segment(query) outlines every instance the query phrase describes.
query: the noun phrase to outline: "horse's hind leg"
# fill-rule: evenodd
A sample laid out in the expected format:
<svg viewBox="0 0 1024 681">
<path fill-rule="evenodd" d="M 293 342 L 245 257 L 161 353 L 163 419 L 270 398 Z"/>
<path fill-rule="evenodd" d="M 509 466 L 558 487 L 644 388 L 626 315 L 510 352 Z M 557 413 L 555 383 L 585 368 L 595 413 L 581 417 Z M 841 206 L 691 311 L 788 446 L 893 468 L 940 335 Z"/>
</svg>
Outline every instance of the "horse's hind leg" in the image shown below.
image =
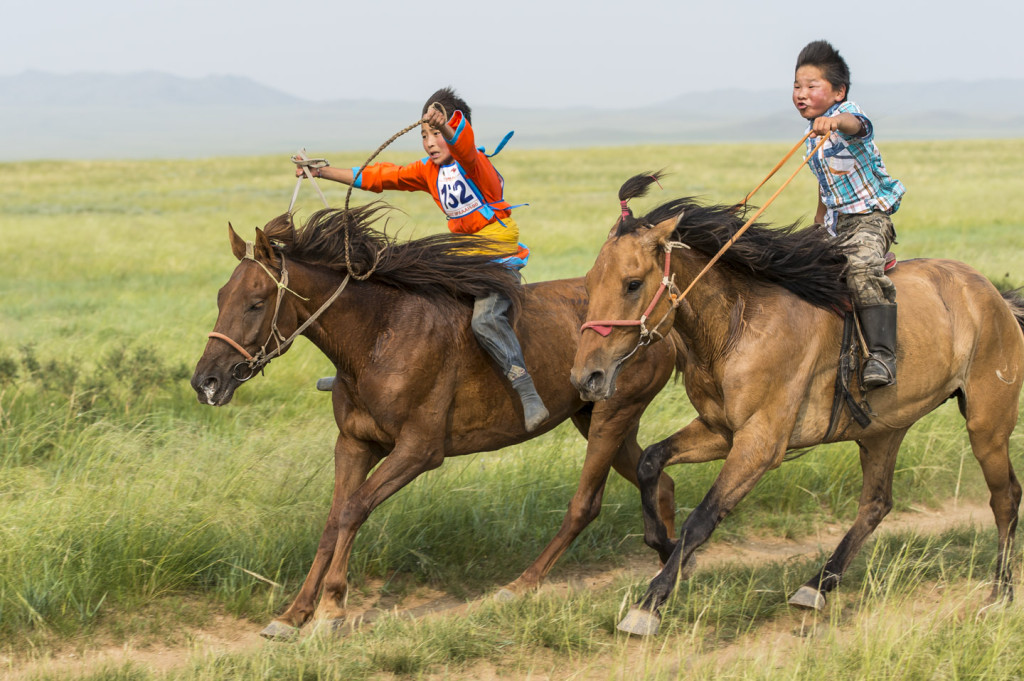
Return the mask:
<svg viewBox="0 0 1024 681">
<path fill-rule="evenodd" d="M 990 506 L 994 514 L 998 535 L 998 551 L 993 598 L 1013 599 L 1012 576 L 1010 565 L 1022 491 L 1009 458 L 1009 438 L 1017 420 L 1019 382 L 1009 391 L 1007 385 L 997 385 L 996 371 L 992 371 L 989 385 L 981 388 L 973 381 L 965 391 L 964 408 L 966 423 L 973 452 L 980 465 L 990 493 Z"/>
<path fill-rule="evenodd" d="M 892 483 L 898 450 L 907 431 L 903 429 L 859 441 L 863 481 L 857 516 L 853 524 L 818 574 L 806 582 L 789 600 L 790 604 L 798 607 L 819 610 L 825 608 L 825 595 L 839 584 L 845 571 L 866 540 L 892 508 Z"/>
</svg>

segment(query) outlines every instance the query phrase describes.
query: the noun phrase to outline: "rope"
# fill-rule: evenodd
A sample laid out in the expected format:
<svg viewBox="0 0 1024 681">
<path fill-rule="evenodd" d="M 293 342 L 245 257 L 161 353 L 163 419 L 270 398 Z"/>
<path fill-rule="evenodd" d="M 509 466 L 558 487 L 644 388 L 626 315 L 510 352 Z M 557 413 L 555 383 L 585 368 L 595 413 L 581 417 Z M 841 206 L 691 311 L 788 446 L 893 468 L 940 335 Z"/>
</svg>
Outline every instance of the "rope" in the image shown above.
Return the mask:
<svg viewBox="0 0 1024 681">
<path fill-rule="evenodd" d="M 739 238 L 768 207 L 799 173 L 805 163 L 822 147 L 829 138 L 826 134 L 822 138 L 791 175 L 767 201 L 755 213 L 721 248 L 715 255 L 690 283 L 680 296 L 680 300 L 684 298 L 694 286 L 702 277 Z"/>
<path fill-rule="evenodd" d="M 344 247 L 345 246 L 346 267 L 353 278 L 362 281 L 368 279 L 378 266 L 381 258 L 382 250 L 375 253 L 374 262 L 364 274 L 356 274 L 351 267 L 350 254 L 350 233 L 348 227 L 349 204 L 354 184 L 361 174 L 382 151 L 401 136 L 426 122 L 426 118 L 421 118 L 393 135 L 378 147 L 362 165 L 353 176 L 353 182 L 346 193 L 344 218 L 346 222 Z M 434 101 L 429 107 L 440 110 L 447 121 L 448 116 L 442 104 Z"/>
<path fill-rule="evenodd" d="M 745 206 L 755 193 L 769 181 L 773 176 L 792 156 L 804 143 L 810 135 L 812 131 L 808 131 L 793 147 L 775 166 L 768 174 L 743 200 L 740 205 Z"/>
<path fill-rule="evenodd" d="M 306 156 L 305 148 L 291 157 L 292 162 L 303 169 L 304 177 L 298 177 L 288 210 L 288 214 L 292 212 L 296 200 L 301 186 L 301 183 L 304 178 L 310 180 L 320 197 L 325 207 L 329 209 L 329 205 L 323 193 L 316 182 L 309 168 L 314 168 L 319 169 L 330 165 L 326 159 L 311 159 Z"/>
</svg>

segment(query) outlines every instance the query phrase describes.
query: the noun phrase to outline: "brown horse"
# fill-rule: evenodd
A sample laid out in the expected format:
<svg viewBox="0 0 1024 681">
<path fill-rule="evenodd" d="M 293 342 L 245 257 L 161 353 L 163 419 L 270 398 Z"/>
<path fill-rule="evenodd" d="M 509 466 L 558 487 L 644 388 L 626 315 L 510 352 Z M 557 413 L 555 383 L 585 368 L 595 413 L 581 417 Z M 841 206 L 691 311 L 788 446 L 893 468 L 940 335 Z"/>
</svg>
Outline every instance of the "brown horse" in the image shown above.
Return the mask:
<svg viewBox="0 0 1024 681">
<path fill-rule="evenodd" d="M 681 299 L 674 285 L 687 286 L 744 223 L 735 207 L 706 207 L 684 198 L 664 204 L 639 220 L 624 210 L 586 278 L 590 303 L 571 378 L 587 400 L 611 399 L 613 379 L 638 341 L 635 321 L 646 307 L 649 311 L 640 332 L 655 340 L 657 320 L 679 332 L 688 351 L 684 385 L 699 416 L 678 432 L 645 450 L 638 472 L 645 519 L 645 539 L 666 564 L 618 628 L 641 636 L 658 632 L 660 609 L 696 550 L 766 472 L 780 465 L 787 451 L 835 441 L 857 441 L 864 478 L 857 518 L 827 562 L 790 600 L 791 605 L 820 609 L 859 549 L 892 506 L 891 486 L 897 453 L 906 432 L 919 419 L 955 395 L 989 491 L 999 537 L 994 597 L 1012 598 L 1009 561 L 1022 491 L 1008 456 L 1009 438 L 1016 424 L 1024 369 L 1024 300 L 1015 292 L 1001 294 L 986 278 L 964 264 L 950 260 L 924 259 L 903 262 L 890 273 L 899 296 L 898 354 L 901 370 L 898 384 L 867 393 L 872 421 L 863 428 L 844 412 L 832 436 L 828 434 L 844 321 L 836 311 L 847 306 L 842 247 L 821 237 L 817 229 L 751 227 Z M 678 542 L 655 518 L 651 485 L 669 464 L 718 460 L 725 460 L 713 487 L 683 523 Z M 635 177 L 620 189 L 620 201 L 643 194 L 652 178 Z M 663 280 L 672 294 L 651 302 Z"/>
<path fill-rule="evenodd" d="M 298 332 L 303 334 L 334 362 L 337 371 L 331 398 L 339 432 L 335 447 L 335 483 L 330 512 L 311 568 L 293 604 L 261 632 L 268 638 L 288 638 L 313 617 L 334 627 L 344 619 L 348 560 L 356 533 L 373 509 L 420 474 L 441 465 L 445 457 L 499 449 L 527 440 L 569 418 L 588 441 L 580 482 L 559 531 L 535 561 L 508 588 L 514 592 L 537 586 L 575 537 L 597 516 L 610 466 L 634 484 L 641 449 L 636 441 L 640 415 L 678 367 L 675 340 L 643 354 L 615 400 L 594 404 L 583 401 L 567 380 L 587 302 L 582 278 L 522 286 L 508 269 L 492 262 L 492 255 L 467 255 L 482 245 L 473 237 L 444 234 L 398 243 L 370 226 L 383 208 L 373 204 L 348 211 L 324 210 L 314 214 L 301 230 L 294 230 L 290 214 L 274 219 L 248 245 L 228 226 L 232 250 L 240 262 L 218 295 L 219 319 L 191 380 L 200 402 L 216 406 L 228 404 L 236 388 L 287 347 Z M 476 341 L 470 328 L 472 299 L 493 290 L 503 291 L 516 302 L 516 326 L 530 371 L 551 415 L 535 433 L 525 433 L 519 398 Z M 672 480 L 666 475 L 660 478 L 657 504 L 660 521 L 673 527 L 674 503 Z"/>
</svg>

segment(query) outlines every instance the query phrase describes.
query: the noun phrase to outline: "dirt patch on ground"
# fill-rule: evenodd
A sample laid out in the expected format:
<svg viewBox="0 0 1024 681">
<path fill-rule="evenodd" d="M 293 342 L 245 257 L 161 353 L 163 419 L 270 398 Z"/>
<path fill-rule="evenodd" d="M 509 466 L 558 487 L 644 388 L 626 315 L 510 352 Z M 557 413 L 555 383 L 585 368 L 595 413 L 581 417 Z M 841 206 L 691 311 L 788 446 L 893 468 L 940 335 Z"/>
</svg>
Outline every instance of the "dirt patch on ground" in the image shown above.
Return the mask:
<svg viewBox="0 0 1024 681">
<path fill-rule="evenodd" d="M 0 675 L 11 681 L 21 681 L 43 673 L 56 676 L 85 674 L 88 670 L 123 666 L 127 662 L 159 673 L 182 667 L 193 657 L 252 651 L 270 643 L 259 637 L 260 624 L 217 614 L 211 625 L 186 631 L 181 645 L 163 645 L 144 640 L 117 645 L 69 643 L 64 649 L 44 651 L 17 657 L 0 655 Z M 698 554 L 697 571 L 725 564 L 759 565 L 797 557 L 811 557 L 833 549 L 847 528 L 838 524 L 825 524 L 814 535 L 795 540 L 760 537 L 711 544 Z M 375 597 L 381 584 L 367 584 L 350 602 L 350 626 L 370 626 L 381 614 L 397 612 L 410 617 L 451 614 L 468 607 L 466 602 L 430 588 L 418 588 L 400 596 Z M 884 521 L 877 534 L 912 531 L 921 534 L 933 534 L 964 525 L 993 527 L 992 513 L 986 504 L 960 503 L 938 512 L 921 509 L 893 514 Z M 716 649 L 713 654 L 720 660 L 757 654 L 759 650 L 783 650 L 816 633 L 808 618 L 796 612 L 759 628 L 756 637 Z M 569 593 L 581 589 L 595 590 L 607 587 L 619 578 L 641 579 L 655 576 L 658 565 L 652 554 L 634 557 L 627 565 L 612 570 L 600 571 L 582 569 L 549 582 L 542 588 L 553 593 Z M 531 679 L 557 678 L 558 660 L 536 660 L 537 665 L 522 676 Z M 482 661 L 468 669 L 465 678 L 488 679 L 499 678 L 492 664 Z M 604 665 L 575 669 L 573 679 L 608 678 L 607 660 Z M 686 662 L 687 667 L 702 661 L 699 654 Z M 637 639 L 638 653 L 651 643 Z M 501 678 L 508 678 L 506 669 L 502 670 Z"/>
</svg>

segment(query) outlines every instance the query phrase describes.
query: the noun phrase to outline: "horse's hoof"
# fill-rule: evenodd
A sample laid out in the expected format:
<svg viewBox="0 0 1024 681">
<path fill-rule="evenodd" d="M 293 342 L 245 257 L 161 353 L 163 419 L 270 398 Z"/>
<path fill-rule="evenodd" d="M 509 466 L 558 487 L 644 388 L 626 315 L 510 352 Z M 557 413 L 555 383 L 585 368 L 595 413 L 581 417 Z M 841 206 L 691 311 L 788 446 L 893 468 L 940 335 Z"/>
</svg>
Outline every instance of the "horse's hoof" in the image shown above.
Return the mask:
<svg viewBox="0 0 1024 681">
<path fill-rule="evenodd" d="M 287 642 L 295 640 L 298 636 L 299 632 L 299 628 L 274 620 L 260 632 L 260 636 L 269 640 L 280 642 Z"/>
<path fill-rule="evenodd" d="M 629 610 L 627 614 L 617 625 L 618 630 L 632 635 L 641 636 L 652 636 L 657 635 L 660 627 L 661 617 L 658 613 L 645 610 L 635 607 Z"/>
<path fill-rule="evenodd" d="M 787 601 L 791 605 L 800 608 L 818 611 L 824 610 L 826 603 L 825 596 L 819 591 L 807 586 L 803 586 Z"/>
<path fill-rule="evenodd" d="M 513 601 L 516 597 L 516 593 L 508 588 L 501 588 L 493 596 L 494 601 L 501 603 L 505 603 Z"/>
</svg>

